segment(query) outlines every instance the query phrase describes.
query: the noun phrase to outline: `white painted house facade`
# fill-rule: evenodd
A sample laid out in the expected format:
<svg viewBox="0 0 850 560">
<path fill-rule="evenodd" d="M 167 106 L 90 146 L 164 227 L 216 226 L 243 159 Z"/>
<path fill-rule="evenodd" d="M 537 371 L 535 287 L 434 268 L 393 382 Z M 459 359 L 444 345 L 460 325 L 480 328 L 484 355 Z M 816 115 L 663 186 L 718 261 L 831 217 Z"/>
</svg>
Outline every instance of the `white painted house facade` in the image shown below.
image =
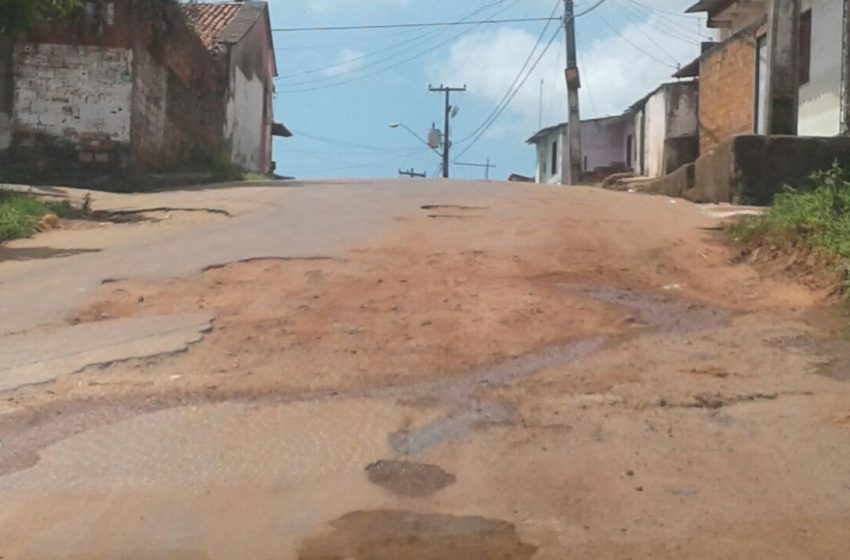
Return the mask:
<svg viewBox="0 0 850 560">
<path fill-rule="evenodd" d="M 696 159 L 699 148 L 697 115 L 699 92 L 697 82 L 674 82 L 663 84 L 632 106 L 631 111 L 634 115 L 635 157 L 631 158 L 631 167 L 635 175 L 654 178 L 663 176 Z"/>
<path fill-rule="evenodd" d="M 627 168 L 631 152 L 627 148 L 627 130 L 634 125 L 629 113 L 618 116 L 584 120 L 581 124 L 582 150 L 582 170 L 588 180 L 623 171 Z M 536 163 L 535 182 L 542 184 L 562 184 L 562 171 L 570 169 L 570 155 L 567 147 L 569 123 L 563 123 L 542 129 L 528 139 L 527 143 L 535 146 L 536 154 Z"/>
</svg>

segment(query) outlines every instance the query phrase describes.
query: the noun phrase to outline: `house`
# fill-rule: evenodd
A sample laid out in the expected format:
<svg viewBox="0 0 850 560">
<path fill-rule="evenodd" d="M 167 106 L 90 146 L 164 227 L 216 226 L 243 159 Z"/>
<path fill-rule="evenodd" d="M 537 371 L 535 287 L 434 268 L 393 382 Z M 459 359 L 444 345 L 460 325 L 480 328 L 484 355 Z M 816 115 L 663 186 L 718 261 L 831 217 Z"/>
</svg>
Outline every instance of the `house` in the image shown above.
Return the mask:
<svg viewBox="0 0 850 560">
<path fill-rule="evenodd" d="M 676 170 L 685 164 L 693 162 L 698 156 L 698 138 L 697 115 L 699 103 L 699 86 L 695 81 L 664 83 L 630 107 L 630 114 L 634 115 L 634 123 L 627 133 L 626 140 L 627 145 L 634 145 L 634 157 L 629 158 L 630 167 L 636 175 L 652 178 L 663 176 Z"/>
<path fill-rule="evenodd" d="M 584 180 L 598 180 L 612 174 L 624 171 L 632 160 L 632 145 L 628 139 L 627 130 L 633 130 L 633 120 L 628 112 L 623 115 L 585 120 L 581 122 L 582 149 Z M 570 157 L 567 145 L 569 123 L 562 123 L 557 125 L 541 129 L 525 142 L 536 146 L 537 162 L 535 181 L 542 184 L 562 184 L 562 171 L 570 168 Z"/>
<path fill-rule="evenodd" d="M 707 46 L 700 58 L 677 73 L 676 77 L 699 77 L 699 99 L 700 153 L 707 154 L 730 137 L 743 134 L 767 134 L 768 77 L 769 73 L 769 37 L 768 2 L 764 0 L 702 0 L 688 9 L 690 13 L 703 12 L 707 14 L 709 27 L 719 30 L 721 41 Z M 799 135 L 827 137 L 839 135 L 846 126 L 842 103 L 848 71 L 843 61 L 849 45 L 845 45 L 844 34 L 850 15 L 846 0 L 798 0 L 800 12 L 799 31 L 799 85 L 797 115 L 797 131 Z"/>
<path fill-rule="evenodd" d="M 850 55 L 850 0 L 701 0 L 688 10 L 707 14 L 708 27 L 719 30 L 720 41 L 704 45 L 702 56 L 676 73 L 676 78 L 697 78 L 699 86 L 698 128 L 700 141 L 700 158 L 661 179 L 650 189 L 673 196 L 683 196 L 697 202 L 739 202 L 753 204 L 769 204 L 785 184 L 803 185 L 813 173 L 828 168 L 836 161 L 850 166 Z"/>
<path fill-rule="evenodd" d="M 264 173 L 272 171 L 271 144 L 273 130 L 286 134 L 286 128 L 273 123 L 272 100 L 275 60 L 267 5 L 262 2 L 181 5 L 169 0 L 89 0 L 72 17 L 40 27 L 20 37 L 0 41 L 0 152 L 10 161 L 25 162 L 36 170 L 52 167 L 103 172 L 125 169 L 160 170 L 193 162 L 232 163 L 250 171 Z"/>
<path fill-rule="evenodd" d="M 214 55 L 224 59 L 227 70 L 227 85 L 224 127 L 225 149 L 230 155 L 230 162 L 248 171 L 267 173 L 273 170 L 272 155 L 272 135 L 287 137 L 292 135 L 282 124 L 274 124 L 273 111 L 274 78 L 278 75 L 268 5 L 264 2 L 233 2 L 229 3 L 192 3 L 181 6 L 207 49 Z"/>
</svg>

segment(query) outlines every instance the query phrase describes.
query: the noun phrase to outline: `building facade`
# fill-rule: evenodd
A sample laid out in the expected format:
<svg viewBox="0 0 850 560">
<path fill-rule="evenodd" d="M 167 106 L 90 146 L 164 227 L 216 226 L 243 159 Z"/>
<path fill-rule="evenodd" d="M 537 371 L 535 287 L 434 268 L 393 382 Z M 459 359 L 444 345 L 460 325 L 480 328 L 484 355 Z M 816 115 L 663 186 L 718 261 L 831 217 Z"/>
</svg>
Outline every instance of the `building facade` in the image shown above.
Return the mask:
<svg viewBox="0 0 850 560">
<path fill-rule="evenodd" d="M 631 159 L 632 144 L 627 145 L 627 131 L 634 127 L 630 113 L 618 116 L 584 120 L 581 124 L 583 181 L 595 181 L 615 173 L 625 171 Z M 570 168 L 570 156 L 568 146 L 568 123 L 563 123 L 542 129 L 528 139 L 527 143 L 535 146 L 536 154 L 536 163 L 535 182 L 543 184 L 562 184 L 562 173 Z"/>
<path fill-rule="evenodd" d="M 107 170 L 123 169 L 158 170 L 193 162 L 231 162 L 252 172 L 271 172 L 271 94 L 274 74 L 274 57 L 267 6 L 263 3 L 223 4 L 228 12 L 211 35 L 201 19 L 189 19 L 177 3 L 166 0 L 117 0 L 110 2 L 86 2 L 75 16 L 40 28 L 21 37 L 0 41 L 0 152 L 17 161 L 29 160 L 34 167 L 75 164 L 84 168 Z"/>
<path fill-rule="evenodd" d="M 632 160 L 632 169 L 636 175 L 653 178 L 663 176 L 696 159 L 698 148 L 697 115 L 699 103 L 699 90 L 696 81 L 665 83 L 632 106 L 630 111 L 634 116 L 636 156 Z"/>
<path fill-rule="evenodd" d="M 699 60 L 680 71 L 676 77 L 699 77 L 700 91 L 699 125 L 701 154 L 710 153 L 721 143 L 733 136 L 747 134 L 767 134 L 770 29 L 768 19 L 768 2 L 761 0 L 702 0 L 688 10 L 707 13 L 709 27 L 719 30 L 721 41 L 707 46 Z M 848 69 L 845 63 L 848 48 L 844 36 L 850 17 L 850 3 L 846 0 L 799 0 L 799 80 L 797 130 L 800 136 L 836 136 L 847 128 L 842 99 L 846 99 Z"/>
</svg>

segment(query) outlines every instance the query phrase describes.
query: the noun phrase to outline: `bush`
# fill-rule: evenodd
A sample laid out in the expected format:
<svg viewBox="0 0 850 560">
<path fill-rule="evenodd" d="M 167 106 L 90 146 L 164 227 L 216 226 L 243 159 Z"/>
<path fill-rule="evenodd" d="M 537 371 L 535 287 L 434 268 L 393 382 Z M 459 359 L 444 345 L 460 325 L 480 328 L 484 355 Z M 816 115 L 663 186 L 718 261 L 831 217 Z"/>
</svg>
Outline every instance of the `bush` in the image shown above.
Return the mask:
<svg viewBox="0 0 850 560">
<path fill-rule="evenodd" d="M 778 243 L 789 242 L 800 242 L 823 251 L 828 255 L 850 260 L 850 178 L 846 170 L 836 163 L 831 169 L 813 175 L 811 185 L 803 188 L 786 187 L 775 199 L 774 205 L 765 215 L 736 224 L 729 230 L 733 237 L 746 242 L 765 241 Z"/>
</svg>

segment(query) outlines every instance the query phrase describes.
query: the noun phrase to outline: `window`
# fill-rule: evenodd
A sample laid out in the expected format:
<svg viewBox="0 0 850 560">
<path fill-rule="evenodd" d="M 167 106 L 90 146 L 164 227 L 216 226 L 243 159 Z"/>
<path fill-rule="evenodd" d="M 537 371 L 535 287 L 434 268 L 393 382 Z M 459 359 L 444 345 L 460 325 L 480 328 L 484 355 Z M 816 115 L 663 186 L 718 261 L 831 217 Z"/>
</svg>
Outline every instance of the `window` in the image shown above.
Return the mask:
<svg viewBox="0 0 850 560">
<path fill-rule="evenodd" d="M 551 174 L 554 175 L 558 172 L 558 140 L 552 142 L 551 163 Z"/>
<path fill-rule="evenodd" d="M 812 10 L 810 9 L 801 14 L 800 24 L 799 51 L 799 85 L 804 85 L 810 82 L 811 74 L 812 44 Z"/>
</svg>

